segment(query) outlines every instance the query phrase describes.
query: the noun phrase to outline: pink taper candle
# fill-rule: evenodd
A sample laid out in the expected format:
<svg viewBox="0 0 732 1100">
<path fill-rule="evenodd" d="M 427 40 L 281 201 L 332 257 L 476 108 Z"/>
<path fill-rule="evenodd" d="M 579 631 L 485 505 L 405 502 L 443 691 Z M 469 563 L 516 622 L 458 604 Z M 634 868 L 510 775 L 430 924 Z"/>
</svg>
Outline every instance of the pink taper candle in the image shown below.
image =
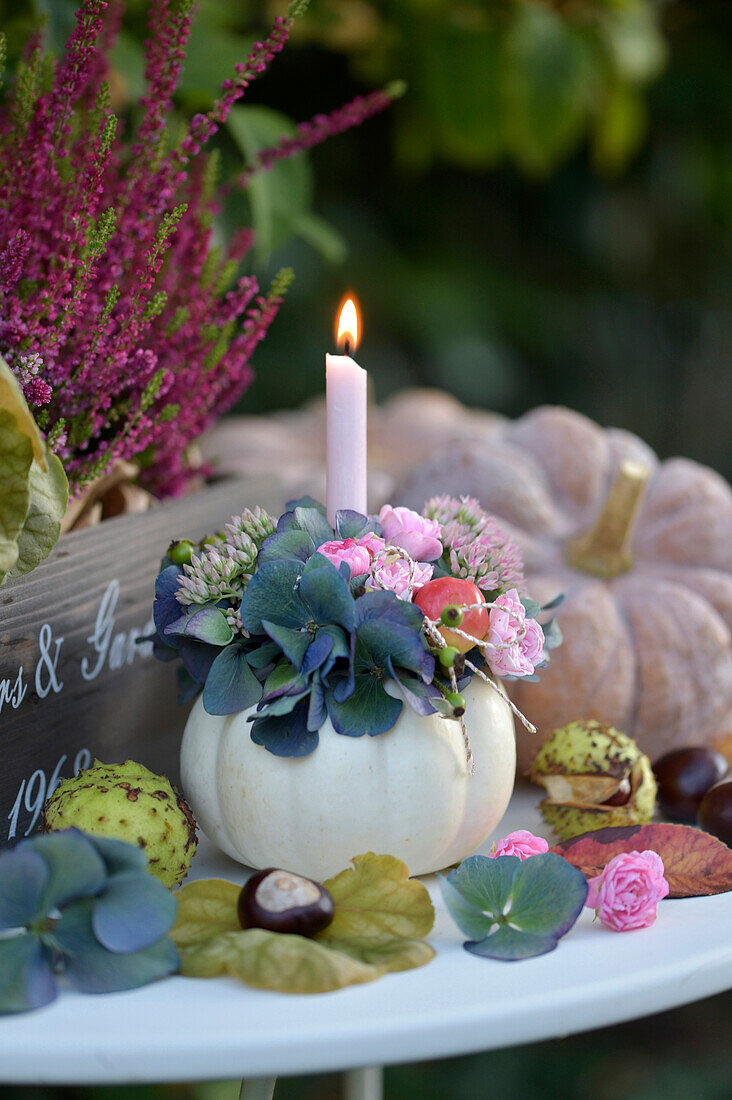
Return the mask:
<svg viewBox="0 0 732 1100">
<path fill-rule="evenodd" d="M 326 509 L 329 522 L 334 526 L 337 510 L 348 509 L 367 514 L 367 373 L 349 356 L 358 344 L 358 317 L 354 302 L 349 297 L 344 304 L 340 314 L 338 328 L 338 345 L 346 351 L 346 355 L 326 355 L 326 428 L 327 432 L 326 493 Z"/>
</svg>

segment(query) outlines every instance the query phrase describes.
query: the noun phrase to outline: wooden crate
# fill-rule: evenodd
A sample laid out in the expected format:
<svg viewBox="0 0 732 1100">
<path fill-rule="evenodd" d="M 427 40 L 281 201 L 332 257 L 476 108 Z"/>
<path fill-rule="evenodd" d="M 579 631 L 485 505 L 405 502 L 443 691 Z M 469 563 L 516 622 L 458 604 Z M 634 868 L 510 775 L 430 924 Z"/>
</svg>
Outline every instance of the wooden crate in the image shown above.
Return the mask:
<svg viewBox="0 0 732 1100">
<path fill-rule="evenodd" d="M 131 758 L 177 779 L 179 742 L 187 711 L 177 705 L 175 666 L 154 660 L 150 645 L 137 645 L 137 638 L 150 632 L 154 579 L 169 539 L 186 535 L 197 538 L 217 528 L 245 507 L 260 504 L 278 515 L 284 504 L 273 487 L 265 488 L 260 480 L 232 480 L 186 499 L 160 506 L 145 514 L 109 520 L 99 526 L 64 536 L 48 559 L 33 572 L 0 588 L 0 850 L 34 831 L 44 802 L 59 780 L 86 766 L 95 755 L 107 763 Z"/>
</svg>

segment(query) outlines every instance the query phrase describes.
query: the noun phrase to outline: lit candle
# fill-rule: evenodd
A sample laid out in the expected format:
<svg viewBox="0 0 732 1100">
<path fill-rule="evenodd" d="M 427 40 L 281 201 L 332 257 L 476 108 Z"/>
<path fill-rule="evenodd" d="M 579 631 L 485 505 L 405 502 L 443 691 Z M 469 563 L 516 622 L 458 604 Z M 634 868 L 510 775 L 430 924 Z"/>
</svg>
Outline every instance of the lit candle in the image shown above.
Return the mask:
<svg viewBox="0 0 732 1100">
<path fill-rule="evenodd" d="M 337 326 L 337 347 L 346 354 L 338 355 L 326 355 L 326 414 L 327 448 L 326 475 L 327 482 L 326 505 L 328 520 L 334 526 L 337 510 L 348 509 L 367 514 L 367 373 L 350 357 L 358 344 L 359 335 L 358 312 L 353 299 L 347 297 L 341 309 Z"/>
</svg>

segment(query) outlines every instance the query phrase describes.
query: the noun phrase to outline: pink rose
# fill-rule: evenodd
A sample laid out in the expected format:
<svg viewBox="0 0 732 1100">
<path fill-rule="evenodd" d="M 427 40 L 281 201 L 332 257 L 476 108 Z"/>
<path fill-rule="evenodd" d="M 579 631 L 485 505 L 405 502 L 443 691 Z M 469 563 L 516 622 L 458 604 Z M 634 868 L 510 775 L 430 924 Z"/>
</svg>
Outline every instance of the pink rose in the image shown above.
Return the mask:
<svg viewBox="0 0 732 1100">
<path fill-rule="evenodd" d="M 658 854 L 652 851 L 622 853 L 611 859 L 600 874 L 588 880 L 589 888 L 586 906 L 594 909 L 602 922 L 615 931 L 626 931 L 649 927 L 656 920 L 658 902 L 669 894 L 669 885 L 664 876 L 664 865 Z"/>
<path fill-rule="evenodd" d="M 408 508 L 385 505 L 381 508 L 379 519 L 386 542 L 404 549 L 413 559 L 425 562 L 437 560 L 441 555 L 443 550 L 441 539 L 441 525 L 435 520 L 428 519 Z"/>
<path fill-rule="evenodd" d="M 400 599 L 411 600 L 413 594 L 433 577 L 433 565 L 416 562 L 412 565 L 408 560 L 393 553 L 389 553 L 388 549 L 375 557 L 372 566 L 369 587 L 379 588 L 394 592 Z"/>
<path fill-rule="evenodd" d="M 329 560 L 338 568 L 341 562 L 346 562 L 350 568 L 352 577 L 368 573 L 371 567 L 371 555 L 368 548 L 359 544 L 352 537 L 344 540 L 333 540 L 322 544 L 317 551 Z"/>
<path fill-rule="evenodd" d="M 515 588 L 502 595 L 498 596 L 494 602 L 495 606 L 491 608 L 489 618 L 490 624 L 487 639 L 495 646 L 517 644 L 523 632 L 525 623 L 525 611 Z"/>
<path fill-rule="evenodd" d="M 384 549 L 385 545 L 384 539 L 370 532 L 358 539 L 358 545 L 367 548 L 372 558 L 380 551 Z"/>
<path fill-rule="evenodd" d="M 548 842 L 544 838 L 537 836 L 526 830 L 516 830 L 492 845 L 489 858 L 496 858 L 504 856 L 515 856 L 523 860 L 535 855 L 547 852 L 549 848 Z"/>
<path fill-rule="evenodd" d="M 532 675 L 536 667 L 543 659 L 544 634 L 540 625 L 535 619 L 527 619 L 516 588 L 496 598 L 489 614 L 489 629 L 485 640 L 488 644 L 486 655 L 489 666 L 494 675 L 519 677 Z"/>
<path fill-rule="evenodd" d="M 525 625 L 525 634 L 523 640 L 519 643 L 522 653 L 534 668 L 543 662 L 544 656 L 544 634 L 542 628 L 536 619 L 527 619 Z"/>
</svg>

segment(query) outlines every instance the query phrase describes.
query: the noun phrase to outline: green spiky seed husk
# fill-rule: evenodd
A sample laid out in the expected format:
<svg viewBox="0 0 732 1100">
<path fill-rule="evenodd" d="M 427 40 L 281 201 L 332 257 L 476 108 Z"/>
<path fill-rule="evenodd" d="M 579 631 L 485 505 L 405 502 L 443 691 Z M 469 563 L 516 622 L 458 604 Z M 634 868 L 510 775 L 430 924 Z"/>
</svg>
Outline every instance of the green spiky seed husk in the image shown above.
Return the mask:
<svg viewBox="0 0 732 1100">
<path fill-rule="evenodd" d="M 628 778 L 632 788 L 627 802 L 621 805 L 593 804 L 582 798 L 549 798 L 542 801 L 540 809 L 544 818 L 562 840 L 599 828 L 645 824 L 651 821 L 656 804 L 656 784 L 650 761 L 630 737 L 611 726 L 591 720 L 573 722 L 555 731 L 538 752 L 531 769 L 531 779 L 544 786 L 553 777 L 567 777 L 570 785 L 573 777 L 593 780 L 604 777 L 617 781 Z"/>
<path fill-rule="evenodd" d="M 188 805 L 165 776 L 158 775 L 134 761 L 106 765 L 95 759 L 92 767 L 61 783 L 44 807 L 43 830 L 50 831 L 75 827 L 86 833 L 114 838 L 138 845 L 148 857 L 148 869 L 170 889 L 180 885 L 187 873 L 197 845 L 196 822 Z"/>
</svg>

